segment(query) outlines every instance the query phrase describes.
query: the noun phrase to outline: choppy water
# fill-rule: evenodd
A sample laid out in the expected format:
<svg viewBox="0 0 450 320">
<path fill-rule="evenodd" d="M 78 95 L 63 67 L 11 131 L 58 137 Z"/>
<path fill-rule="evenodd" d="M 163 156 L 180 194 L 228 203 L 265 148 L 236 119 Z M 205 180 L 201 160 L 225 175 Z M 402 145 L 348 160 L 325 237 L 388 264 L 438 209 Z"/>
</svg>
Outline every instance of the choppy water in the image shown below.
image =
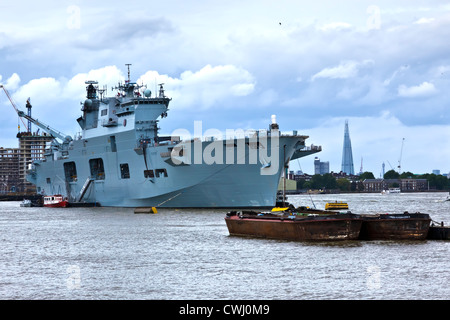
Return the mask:
<svg viewBox="0 0 450 320">
<path fill-rule="evenodd" d="M 156 215 L 135 214 L 132 208 L 21 208 L 18 202 L 0 202 L 0 299 L 245 299 L 450 299 L 450 241 L 358 241 L 309 243 L 230 237 L 224 219 L 226 210 L 178 210 L 160 209 Z M 295 205 L 313 205 L 322 209 L 327 201 L 347 201 L 353 213 L 379 212 L 400 213 L 405 211 L 429 213 L 433 220 L 450 223 L 450 201 L 444 203 L 445 193 L 419 193 L 415 194 L 381 195 L 375 194 L 307 195 L 290 196 L 289 200 Z"/>
</svg>

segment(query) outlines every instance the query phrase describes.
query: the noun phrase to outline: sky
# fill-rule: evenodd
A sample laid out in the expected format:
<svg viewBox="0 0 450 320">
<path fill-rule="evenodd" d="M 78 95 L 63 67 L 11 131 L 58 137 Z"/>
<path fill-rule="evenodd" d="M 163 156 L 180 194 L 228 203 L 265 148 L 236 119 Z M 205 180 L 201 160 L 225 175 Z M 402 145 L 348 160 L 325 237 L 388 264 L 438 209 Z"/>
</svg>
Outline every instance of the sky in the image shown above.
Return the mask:
<svg viewBox="0 0 450 320">
<path fill-rule="evenodd" d="M 322 145 L 323 152 L 290 162 L 290 170 L 314 173 L 314 156 L 329 162 L 331 171 L 340 172 L 341 166 L 345 121 L 348 119 L 355 171 L 369 171 L 379 178 L 384 162 L 386 171 L 401 165 L 401 170 L 419 174 L 438 169 L 444 174 L 450 171 L 450 1 L 424 0 L 370 0 L 311 1 L 289 0 L 229 0 L 101 1 L 70 0 L 66 1 L 42 1 L 4 0 L 0 2 L 0 82 L 8 91 L 17 107 L 25 112 L 26 99 L 31 99 L 33 117 L 68 135 L 74 136 L 81 131 L 76 120 L 81 114 L 80 102 L 85 100 L 85 80 L 95 80 L 111 94 L 111 88 L 127 78 L 126 64 L 130 63 L 131 80 L 144 84 L 154 92 L 157 83 L 164 83 L 166 95 L 172 98 L 167 117 L 159 121 L 160 133 L 169 135 L 179 128 L 194 133 L 194 121 L 202 121 L 202 130 L 213 129 L 268 129 L 272 114 L 276 116 L 281 131 L 293 131 L 309 136 L 305 144 Z M 4 92 L 0 91 L 0 147 L 17 147 L 18 124 L 26 130 Z"/>
</svg>

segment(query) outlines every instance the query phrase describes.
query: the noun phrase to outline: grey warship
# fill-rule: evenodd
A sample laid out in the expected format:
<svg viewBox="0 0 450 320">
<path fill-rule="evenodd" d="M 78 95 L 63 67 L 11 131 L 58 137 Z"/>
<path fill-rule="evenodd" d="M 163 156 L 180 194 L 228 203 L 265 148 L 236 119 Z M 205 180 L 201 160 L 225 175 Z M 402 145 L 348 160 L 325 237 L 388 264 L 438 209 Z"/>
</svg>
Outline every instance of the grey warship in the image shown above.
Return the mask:
<svg viewBox="0 0 450 320">
<path fill-rule="evenodd" d="M 163 84 L 159 84 L 159 91 L 155 96 L 144 86 L 130 81 L 130 73 L 128 68 L 128 79 L 113 89 L 118 93 L 109 97 L 103 97 L 104 92 L 95 81 L 86 81 L 87 96 L 82 105 L 82 115 L 76 120 L 81 128 L 81 134 L 73 139 L 45 126 L 54 137 L 42 160 L 35 160 L 29 169 L 27 179 L 35 185 L 38 193 L 44 195 L 61 194 L 72 202 L 95 202 L 102 206 L 131 207 L 204 208 L 233 208 L 270 207 L 275 205 L 278 186 L 282 173 L 287 168 L 289 161 L 321 151 L 321 146 L 304 146 L 308 136 L 300 135 L 295 131 L 289 134 L 281 133 L 274 115 L 268 129 L 248 131 L 243 135 L 227 136 L 221 139 L 217 137 L 182 137 L 178 135 L 163 136 L 159 134 L 159 121 L 166 118 L 171 99 L 165 95 Z"/>
</svg>

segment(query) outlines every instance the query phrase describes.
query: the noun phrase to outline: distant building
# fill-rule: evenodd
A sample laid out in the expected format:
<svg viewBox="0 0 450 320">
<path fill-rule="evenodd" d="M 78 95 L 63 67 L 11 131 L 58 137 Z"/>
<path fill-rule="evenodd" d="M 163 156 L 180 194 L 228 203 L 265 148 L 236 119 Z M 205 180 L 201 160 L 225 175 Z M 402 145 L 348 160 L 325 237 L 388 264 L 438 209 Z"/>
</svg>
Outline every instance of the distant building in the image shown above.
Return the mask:
<svg viewBox="0 0 450 320">
<path fill-rule="evenodd" d="M 415 191 L 424 191 L 428 189 L 428 186 L 427 179 L 400 179 L 400 189 L 402 192 Z"/>
<path fill-rule="evenodd" d="M 389 188 L 396 187 L 400 188 L 400 191 L 403 192 L 424 191 L 428 189 L 427 179 L 366 179 L 363 181 L 364 191 L 367 192 L 381 192 L 384 190 L 388 190 Z"/>
<path fill-rule="evenodd" d="M 314 162 L 314 173 L 322 175 L 323 174 L 330 173 L 329 166 L 329 162 L 321 162 L 319 158 L 317 157 L 315 157 Z"/>
<path fill-rule="evenodd" d="M 341 170 L 349 175 L 354 175 L 354 167 L 353 160 L 351 143 L 348 126 L 348 122 L 346 119 L 345 124 L 344 137 L 343 148 L 342 159 Z"/>
<path fill-rule="evenodd" d="M 346 173 L 342 171 L 341 171 L 338 173 L 331 172 L 332 176 L 336 178 L 337 179 L 347 179 L 351 181 L 359 181 L 359 175 L 351 175 Z"/>
<path fill-rule="evenodd" d="M 28 167 L 34 160 L 44 159 L 44 154 L 47 143 L 51 142 L 54 138 L 52 136 L 45 134 L 40 135 L 27 132 L 22 132 L 17 135 L 19 139 L 19 148 L 0 148 L 0 193 L 19 192 L 35 192 L 35 186 L 28 182 L 26 178 Z"/>
<path fill-rule="evenodd" d="M 384 180 L 385 179 L 365 179 L 363 182 L 365 192 L 380 192 L 384 190 L 386 190 L 386 184 Z"/>
<path fill-rule="evenodd" d="M 440 175 L 440 170 L 439 169 L 435 169 L 431 171 L 433 172 L 432 173 L 436 175 Z"/>
<path fill-rule="evenodd" d="M 18 189 L 20 185 L 19 174 L 19 148 L 0 148 L 0 193 L 5 194 L 5 193 L 14 192 Z"/>
</svg>

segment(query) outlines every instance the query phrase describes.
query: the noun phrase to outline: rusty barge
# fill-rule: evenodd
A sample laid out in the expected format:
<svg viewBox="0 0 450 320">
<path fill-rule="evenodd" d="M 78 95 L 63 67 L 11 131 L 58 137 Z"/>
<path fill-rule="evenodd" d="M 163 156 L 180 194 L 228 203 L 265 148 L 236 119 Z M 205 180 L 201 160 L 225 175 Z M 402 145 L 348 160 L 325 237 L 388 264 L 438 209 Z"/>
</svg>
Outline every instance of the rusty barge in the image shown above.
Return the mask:
<svg viewBox="0 0 450 320">
<path fill-rule="evenodd" d="M 441 224 L 436 225 L 433 223 L 431 224 L 428 232 L 427 239 L 432 240 L 450 240 L 450 227 L 448 226 L 444 226 L 444 222 L 439 223 Z"/>
<path fill-rule="evenodd" d="M 323 215 L 299 215 L 288 213 L 275 214 L 271 213 L 264 213 L 252 211 L 244 211 L 240 212 L 232 211 L 226 215 L 225 219 L 230 235 L 239 236 L 247 236 L 271 239 L 301 241 L 325 241 L 354 240 L 358 239 L 362 222 L 361 216 L 351 213 Z"/>
<path fill-rule="evenodd" d="M 360 234 L 360 240 L 425 240 L 427 237 L 430 225 L 431 219 L 428 214 L 418 213 L 410 213 L 406 212 L 402 214 L 386 214 L 366 215 L 362 215 L 362 224 Z"/>
<path fill-rule="evenodd" d="M 303 241 L 348 240 L 414 240 L 437 239 L 448 239 L 448 230 L 444 230 L 445 234 L 430 236 L 432 229 L 430 225 L 431 219 L 428 214 L 418 213 L 388 214 L 354 214 L 349 211 L 338 213 L 303 207 L 296 208 L 285 208 L 288 210 L 265 213 L 256 211 L 228 212 L 225 219 L 230 235 L 286 240 Z"/>
</svg>

